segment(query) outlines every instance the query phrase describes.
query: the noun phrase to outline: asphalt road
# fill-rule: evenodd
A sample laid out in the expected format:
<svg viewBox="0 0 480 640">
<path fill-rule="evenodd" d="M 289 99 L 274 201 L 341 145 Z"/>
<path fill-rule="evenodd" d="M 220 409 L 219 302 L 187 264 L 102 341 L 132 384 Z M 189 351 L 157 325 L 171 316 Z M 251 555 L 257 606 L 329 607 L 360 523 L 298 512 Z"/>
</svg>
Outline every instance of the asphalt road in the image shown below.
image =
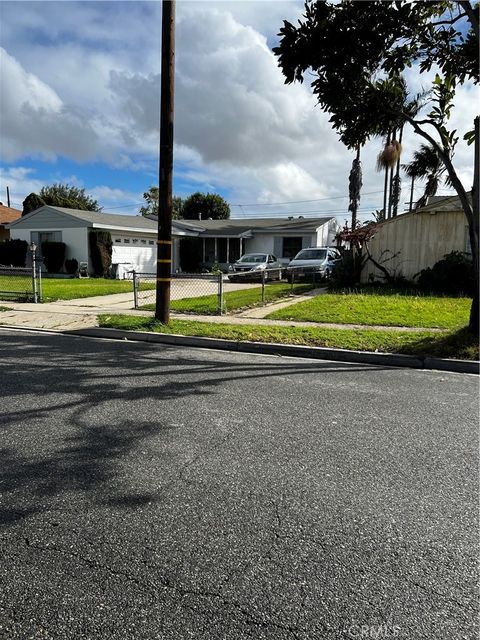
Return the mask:
<svg viewBox="0 0 480 640">
<path fill-rule="evenodd" d="M 0 330 L 1 451 L 0 636 L 10 639 L 115 639 L 121 640 L 382 638 L 451 640 L 477 638 L 478 428 L 478 378 L 466 375 L 343 364 L 19 332 Z"/>
</svg>

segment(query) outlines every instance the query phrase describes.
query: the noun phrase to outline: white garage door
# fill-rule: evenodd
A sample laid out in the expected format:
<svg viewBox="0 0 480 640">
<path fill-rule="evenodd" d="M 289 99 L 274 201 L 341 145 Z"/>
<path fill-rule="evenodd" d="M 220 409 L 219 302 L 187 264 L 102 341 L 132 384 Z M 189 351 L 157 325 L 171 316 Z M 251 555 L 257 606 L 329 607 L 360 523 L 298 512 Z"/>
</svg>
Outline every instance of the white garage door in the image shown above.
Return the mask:
<svg viewBox="0 0 480 640">
<path fill-rule="evenodd" d="M 131 264 L 134 269 L 139 272 L 150 273 L 156 273 L 156 246 L 152 245 L 143 246 L 120 244 L 114 244 L 112 248 L 112 264 L 116 264 L 127 263 Z"/>
</svg>

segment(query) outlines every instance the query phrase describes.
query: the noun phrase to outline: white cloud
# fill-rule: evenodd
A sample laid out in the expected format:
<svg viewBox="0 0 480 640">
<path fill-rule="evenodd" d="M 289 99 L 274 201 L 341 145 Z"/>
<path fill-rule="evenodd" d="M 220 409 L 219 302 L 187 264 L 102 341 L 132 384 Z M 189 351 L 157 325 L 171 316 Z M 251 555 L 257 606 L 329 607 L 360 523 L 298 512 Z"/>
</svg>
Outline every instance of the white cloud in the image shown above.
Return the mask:
<svg viewBox="0 0 480 640">
<path fill-rule="evenodd" d="M 269 202 L 326 198 L 318 207 L 346 211 L 347 201 L 334 199 L 348 193 L 348 175 L 353 155 L 342 146 L 306 85 L 286 85 L 269 46 L 286 18 L 293 22 L 303 10 L 303 2 L 179 2 L 177 28 L 175 154 L 177 176 L 200 189 L 227 190 L 235 202 Z M 2 51 L 1 134 L 0 154 L 7 162 L 29 157 L 53 159 L 60 155 L 79 161 L 102 160 L 112 166 L 131 169 L 145 174 L 145 188 L 155 180 L 158 149 L 160 3 L 45 3 L 0 3 L 4 28 L 1 35 L 7 51 Z M 381 206 L 383 178 L 373 167 L 382 142 L 378 140 L 368 143 L 362 153 L 365 193 L 380 192 L 362 198 L 364 210 Z M 475 112 L 477 102 L 468 88 L 460 88 L 452 122 L 463 134 Z M 461 176 L 469 187 L 472 170 L 472 150 L 461 140 L 454 160 Z M 99 200 L 114 204 L 114 196 L 130 202 L 132 194 L 116 193 L 108 186 L 98 188 Z M 422 140 L 406 131 L 402 162 L 407 162 Z M 414 69 L 410 74 L 411 85 L 421 86 Z M 408 189 L 406 183 L 401 201 L 408 201 Z M 25 174 L 25 188 L 32 180 L 31 174 Z M 21 5 L 22 10 L 14 10 L 13 4 Z"/>
</svg>

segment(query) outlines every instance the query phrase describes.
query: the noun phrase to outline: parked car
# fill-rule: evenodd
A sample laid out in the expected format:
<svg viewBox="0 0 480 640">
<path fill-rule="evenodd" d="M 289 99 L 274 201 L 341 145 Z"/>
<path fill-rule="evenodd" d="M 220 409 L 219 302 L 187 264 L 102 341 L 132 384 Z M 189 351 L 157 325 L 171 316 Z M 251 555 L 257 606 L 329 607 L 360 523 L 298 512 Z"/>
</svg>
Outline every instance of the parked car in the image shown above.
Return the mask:
<svg viewBox="0 0 480 640">
<path fill-rule="evenodd" d="M 282 266 L 275 256 L 270 254 L 256 253 L 244 254 L 239 260 L 229 266 L 229 274 L 228 276 L 230 281 L 240 281 L 244 282 L 251 279 L 256 280 L 261 280 L 264 272 L 265 280 L 274 279 L 280 280 L 282 276 Z"/>
<path fill-rule="evenodd" d="M 328 279 L 330 276 L 333 268 L 342 258 L 340 251 L 333 247 L 311 247 L 302 249 L 288 265 L 287 270 L 287 278 L 290 283 L 293 280 L 309 278 Z"/>
</svg>

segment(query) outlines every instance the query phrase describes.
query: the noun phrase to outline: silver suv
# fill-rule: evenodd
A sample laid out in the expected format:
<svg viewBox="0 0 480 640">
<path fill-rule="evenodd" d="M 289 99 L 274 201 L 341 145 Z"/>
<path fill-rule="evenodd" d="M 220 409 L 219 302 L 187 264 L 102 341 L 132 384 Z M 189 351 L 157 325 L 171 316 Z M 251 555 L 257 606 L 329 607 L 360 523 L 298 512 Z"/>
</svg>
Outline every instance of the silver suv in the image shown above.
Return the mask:
<svg viewBox="0 0 480 640">
<path fill-rule="evenodd" d="M 311 247 L 302 249 L 289 264 L 287 268 L 287 278 L 289 281 L 313 277 L 313 278 L 326 279 L 330 277 L 333 268 L 342 258 L 340 251 L 334 247 Z"/>
</svg>

